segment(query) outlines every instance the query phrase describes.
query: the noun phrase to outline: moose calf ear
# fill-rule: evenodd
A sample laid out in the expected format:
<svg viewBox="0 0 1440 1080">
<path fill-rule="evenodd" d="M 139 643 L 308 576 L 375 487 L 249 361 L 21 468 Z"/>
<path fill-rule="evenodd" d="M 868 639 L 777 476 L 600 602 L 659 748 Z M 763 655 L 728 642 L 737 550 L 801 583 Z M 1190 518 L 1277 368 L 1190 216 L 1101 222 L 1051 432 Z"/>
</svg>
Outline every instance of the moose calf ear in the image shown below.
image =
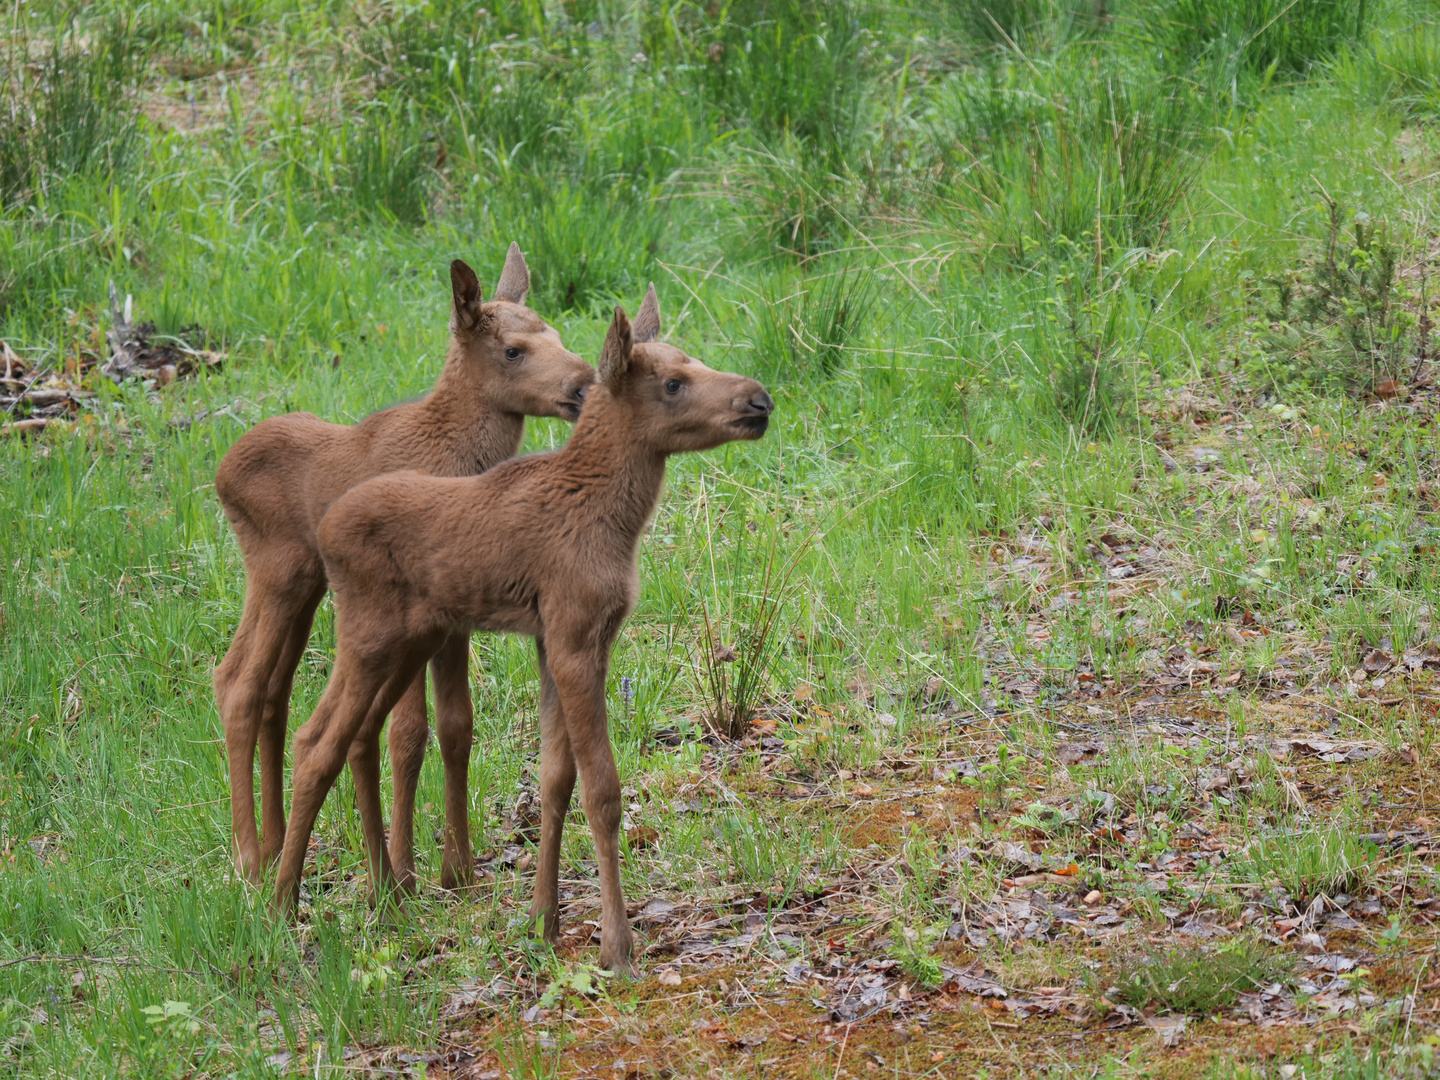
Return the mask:
<svg viewBox="0 0 1440 1080">
<path fill-rule="evenodd" d="M 482 316 L 482 294 L 480 282 L 473 269 L 462 260 L 456 259 L 451 264 L 454 328 L 458 331 L 471 331 L 479 326 Z"/>
<path fill-rule="evenodd" d="M 599 379 L 612 390 L 617 390 L 623 381 L 629 369 L 633 340 L 631 324 L 623 309 L 617 306 L 603 346 L 598 365 Z"/>
<path fill-rule="evenodd" d="M 637 343 L 654 342 L 659 339 L 661 324 L 658 298 L 652 281 L 632 324 L 633 340 Z"/>
<path fill-rule="evenodd" d="M 504 267 L 495 292 L 495 299 L 519 304 L 524 302 L 530 287 L 530 273 L 526 262 L 517 243 L 512 242 L 508 250 Z"/>
</svg>

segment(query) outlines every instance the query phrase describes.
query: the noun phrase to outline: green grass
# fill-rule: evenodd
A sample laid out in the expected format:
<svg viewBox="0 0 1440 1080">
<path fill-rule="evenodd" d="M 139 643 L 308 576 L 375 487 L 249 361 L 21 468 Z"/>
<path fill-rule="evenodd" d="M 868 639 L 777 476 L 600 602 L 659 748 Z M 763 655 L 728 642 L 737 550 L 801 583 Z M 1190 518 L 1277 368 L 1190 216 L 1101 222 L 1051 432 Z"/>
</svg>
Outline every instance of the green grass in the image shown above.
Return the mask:
<svg viewBox="0 0 1440 1080">
<path fill-rule="evenodd" d="M 1114 985 L 1109 992 L 1116 1000 L 1137 1008 L 1152 1006 L 1161 1010 L 1195 1016 L 1210 1016 L 1233 1004 L 1241 992 L 1250 993 L 1286 979 L 1294 965 L 1289 958 L 1275 955 L 1253 940 L 1242 939 L 1214 948 L 1187 946 L 1138 953 L 1121 963 L 1113 975 Z"/>
<path fill-rule="evenodd" d="M 794 893 L 837 879 L 862 848 L 842 801 L 752 806 L 765 774 L 753 746 L 726 760 L 726 797 L 703 785 L 720 766 L 698 736 L 716 691 L 702 649 L 741 646 L 747 699 L 773 707 L 792 785 L 828 784 L 951 737 L 925 695 L 972 715 L 1041 712 L 1092 673 L 1098 685 L 1138 685 L 1180 654 L 1243 675 L 1242 696 L 1297 653 L 1354 737 L 1420 743 L 1342 688 L 1373 648 L 1398 654 L 1434 639 L 1435 440 L 1426 416 L 1369 396 L 1386 378 L 1411 383 L 1431 290 L 1439 67 L 1434 4 L 1152 0 L 888 6 L 875 0 L 746 0 L 720 5 L 432 1 L 404 7 L 226 0 L 200 8 L 114 1 L 83 11 L 32 3 L 0 17 L 0 338 L 31 365 L 57 368 L 98 343 L 109 280 L 165 333 L 198 324 L 229 352 L 222 371 L 154 393 L 95 381 L 96 404 L 72 430 L 0 441 L 0 1038 L 0 1069 L 27 1075 L 272 1075 L 265 1058 L 284 1050 L 309 1073 L 343 1068 L 345 1045 L 436 1046 L 447 994 L 477 971 L 547 971 L 552 961 L 510 927 L 530 877 L 501 872 L 468 904 L 425 892 L 394 925 L 365 908 L 361 838 L 345 782 L 323 810 L 311 919 L 297 931 L 277 926 L 229 870 L 227 786 L 209 673 L 235 631 L 244 590 L 240 558 L 212 492 L 215 464 L 260 418 L 302 408 L 341 422 L 426 391 L 442 361 L 450 258 L 465 257 L 491 288 L 508 242 L 519 239 L 535 275 L 533 302 L 578 352 L 595 356 L 613 303 L 633 309 L 654 279 L 672 340 L 716 366 L 762 377 L 780 405 L 767 440 L 678 460 L 641 556 L 642 596 L 612 658 L 611 725 L 632 818 L 659 836 L 627 854 L 629 897 Z M 1121 724 L 1101 765 L 1064 769 L 1024 724 L 977 757 L 983 830 L 1038 802 L 1023 769 L 1090 790 L 1093 800 L 1173 832 L 1211 760 Z M 1348 832 L 1319 829 L 1273 765 L 1223 811 L 1254 843 L 1233 843 L 1220 882 L 1284 886 L 1294 900 L 1372 885 L 1382 869 Z M 516 785 L 535 770 L 537 682 L 527 641 L 480 637 L 471 666 L 479 735 L 471 772 L 477 852 L 504 847 Z M 919 985 L 939 979 L 932 929 L 954 903 L 990 900 L 1001 870 L 946 861 L 970 831 L 962 816 L 895 842 L 906 869 L 877 880 L 899 955 Z M 319 700 L 335 645 L 325 608 L 295 684 L 296 722 Z M 436 873 L 441 766 L 433 753 L 420 782 L 421 875 Z M 515 1021 L 497 1050 L 516 1075 L 563 1073 Z M 1143 590 L 1095 561 L 1106 536 L 1153 550 Z M 563 873 L 588 882 L 592 852 L 575 815 Z M 1042 577 L 1009 567 L 1023 536 L 1044 541 Z M 568 428 L 547 420 L 529 426 L 529 449 L 559 445 Z M 1205 1013 L 1219 997 L 1183 1001 L 1137 985 L 1136 995 Z M 1263 721 L 1217 704 L 1215 725 Z M 932 788 L 930 759 L 903 784 Z"/>
</svg>

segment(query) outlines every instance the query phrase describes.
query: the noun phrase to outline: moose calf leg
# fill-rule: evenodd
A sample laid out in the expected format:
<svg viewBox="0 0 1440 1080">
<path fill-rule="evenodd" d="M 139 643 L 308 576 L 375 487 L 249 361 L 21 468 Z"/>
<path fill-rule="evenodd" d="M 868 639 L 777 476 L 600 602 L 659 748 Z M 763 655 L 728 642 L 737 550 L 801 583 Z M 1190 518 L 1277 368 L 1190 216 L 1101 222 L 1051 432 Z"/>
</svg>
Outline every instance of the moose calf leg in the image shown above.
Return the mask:
<svg viewBox="0 0 1440 1080">
<path fill-rule="evenodd" d="M 405 685 L 395 678 L 393 666 L 355 659 L 342 647 L 328 686 L 310 719 L 295 734 L 291 811 L 278 868 L 274 907 L 283 914 L 293 915 L 298 903 L 300 883 L 310 837 L 322 803 L 344 766 L 351 747 L 378 708 L 381 722 Z"/>
<path fill-rule="evenodd" d="M 254 786 L 254 766 L 258 726 L 226 723 L 224 731 L 230 783 L 233 856 L 237 872 L 252 885 L 259 885 L 263 866 L 262 854 L 255 819 Z"/>
<path fill-rule="evenodd" d="M 266 691 L 289 630 L 283 604 L 273 603 L 262 587 L 252 580 L 241 622 L 231 649 L 215 670 L 213 681 L 225 738 L 229 772 L 234 853 L 237 871 L 252 884 L 259 884 L 264 864 L 255 818 L 254 793 L 255 750 L 261 733 Z"/>
<path fill-rule="evenodd" d="M 354 785 L 357 810 L 361 819 L 370 877 L 370 900 L 373 907 L 380 908 L 386 898 L 398 895 L 399 890 L 385 841 L 383 810 L 380 789 L 380 725 L 384 720 L 384 714 L 373 720 L 373 708 L 348 748 L 348 760 Z"/>
<path fill-rule="evenodd" d="M 540 921 L 544 938 L 553 943 L 559 938 L 558 873 L 563 829 L 571 801 L 577 770 L 558 694 L 547 664 L 544 645 L 537 643 L 541 684 L 539 713 L 541 741 L 540 777 L 542 802 L 541 835 L 533 898 L 530 913 L 532 921 Z"/>
<path fill-rule="evenodd" d="M 271 866 L 279 857 L 286 829 L 284 794 L 284 756 L 289 724 L 289 707 L 295 673 L 307 645 L 315 611 L 325 592 L 323 583 L 309 598 L 291 622 L 288 635 L 272 670 L 265 697 L 259 733 L 259 748 L 261 783 L 261 854 L 263 866 Z"/>
<path fill-rule="evenodd" d="M 608 735 L 604 695 L 605 655 L 578 654 L 560 658 L 552 648 L 551 665 L 582 786 L 582 802 L 592 834 L 601 884 L 602 920 L 601 967 L 621 974 L 632 975 L 633 934 L 628 921 L 619 868 L 619 833 L 621 817 L 621 787 Z"/>
<path fill-rule="evenodd" d="M 389 854 L 400 887 L 407 892 L 414 892 L 417 886 L 414 855 L 414 817 L 417 787 L 429 734 L 424 675 L 422 670 L 405 690 L 393 713 L 387 734 L 392 772 L 393 794 Z"/>
<path fill-rule="evenodd" d="M 471 888 L 475 881 L 469 829 L 468 768 L 473 739 L 473 708 L 468 679 L 469 659 L 469 633 L 450 636 L 430 663 L 435 688 L 437 737 L 444 767 L 445 828 L 441 870 L 441 887 L 451 890 Z"/>
</svg>

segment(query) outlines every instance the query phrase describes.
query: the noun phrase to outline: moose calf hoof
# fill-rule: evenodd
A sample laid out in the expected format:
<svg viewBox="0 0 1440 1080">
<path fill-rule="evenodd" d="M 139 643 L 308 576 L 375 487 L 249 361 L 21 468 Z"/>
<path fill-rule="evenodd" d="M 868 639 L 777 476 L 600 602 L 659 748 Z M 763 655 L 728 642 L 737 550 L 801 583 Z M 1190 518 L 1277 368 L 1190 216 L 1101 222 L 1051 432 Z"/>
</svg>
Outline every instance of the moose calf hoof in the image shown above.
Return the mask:
<svg viewBox="0 0 1440 1080">
<path fill-rule="evenodd" d="M 298 910 L 299 892 L 298 885 L 289 888 L 282 886 L 278 886 L 270 902 L 270 909 L 273 916 L 277 920 L 291 923 L 295 922 Z"/>
<path fill-rule="evenodd" d="M 235 861 L 235 868 L 238 876 L 252 887 L 259 887 L 263 877 L 263 866 L 260 858 L 251 858 L 244 855 L 237 855 Z"/>
<path fill-rule="evenodd" d="M 622 977 L 634 977 L 638 973 L 631 959 L 634 950 L 634 934 L 627 925 L 623 934 L 605 934 L 602 941 L 601 949 L 600 966 Z"/>
<path fill-rule="evenodd" d="M 600 968 L 613 972 L 617 977 L 629 979 L 638 977 L 638 970 L 627 954 L 623 956 L 617 955 L 608 955 L 606 950 L 602 945 Z"/>
<path fill-rule="evenodd" d="M 395 866 L 396 889 L 399 894 L 405 897 L 411 897 L 417 895 L 419 890 L 419 879 L 413 867 Z"/>
<path fill-rule="evenodd" d="M 460 867 L 452 865 L 442 865 L 440 881 L 441 887 L 447 891 L 458 892 L 468 891 L 476 887 L 477 881 L 474 873 L 473 866 Z"/>
</svg>

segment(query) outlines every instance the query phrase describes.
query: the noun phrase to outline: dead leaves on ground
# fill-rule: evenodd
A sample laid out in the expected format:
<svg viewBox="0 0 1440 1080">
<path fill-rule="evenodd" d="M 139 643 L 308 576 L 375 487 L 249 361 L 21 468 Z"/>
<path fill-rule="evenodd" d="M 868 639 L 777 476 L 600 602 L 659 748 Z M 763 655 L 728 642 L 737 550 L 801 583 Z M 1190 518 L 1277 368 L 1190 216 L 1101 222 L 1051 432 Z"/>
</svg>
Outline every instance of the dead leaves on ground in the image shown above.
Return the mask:
<svg viewBox="0 0 1440 1080">
<path fill-rule="evenodd" d="M 126 296 L 122 305 L 111 284 L 109 329 L 104 329 L 93 310 L 70 314 L 69 325 L 75 336 L 60 357 L 24 359 L 11 344 L 0 340 L 0 434 L 35 435 L 55 424 L 69 422 L 92 409 L 97 398 L 97 379 L 119 385 L 132 378 L 151 391 L 206 370 L 218 369 L 226 357 L 210 347 L 209 336 L 198 327 L 187 328 L 174 335 L 160 335 L 153 323 L 134 323 L 132 297 Z"/>
</svg>

